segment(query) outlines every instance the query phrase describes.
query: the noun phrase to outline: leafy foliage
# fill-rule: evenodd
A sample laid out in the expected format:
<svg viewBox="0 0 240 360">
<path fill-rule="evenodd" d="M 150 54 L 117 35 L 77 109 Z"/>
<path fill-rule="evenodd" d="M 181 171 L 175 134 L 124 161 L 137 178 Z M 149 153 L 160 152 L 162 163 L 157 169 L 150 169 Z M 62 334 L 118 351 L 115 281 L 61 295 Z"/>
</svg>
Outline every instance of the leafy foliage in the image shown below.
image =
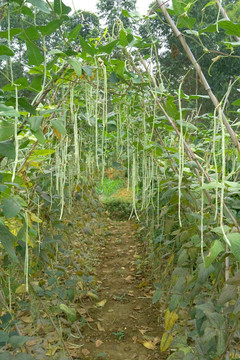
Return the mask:
<svg viewBox="0 0 240 360">
<path fill-rule="evenodd" d="M 30 8 L 21 1 L 4 3 L 1 8 L 2 19 L 0 36 L 3 40 L 0 49 L 1 73 L 4 77 L 0 102 L 0 157 L 1 162 L 0 185 L 0 235 L 2 259 L 3 297 L 11 308 L 13 293 L 15 298 L 21 295 L 34 294 L 35 298 L 54 297 L 55 301 L 52 311 L 66 317 L 72 327 L 78 318 L 74 303 L 75 295 L 97 297 L 91 288 L 94 278 L 78 269 L 66 286 L 63 282 L 67 267 L 72 264 L 71 258 L 65 259 L 66 266 L 53 268 L 51 264 L 62 248 L 61 232 L 64 225 L 64 214 L 71 213 L 75 197 L 87 210 L 89 197 L 95 207 L 94 190 L 97 178 L 103 183 L 107 164 L 122 164 L 127 174 L 127 188 L 132 190 L 132 203 L 123 205 L 123 214 L 143 220 L 145 229 L 147 260 L 153 267 L 157 286 L 153 296 L 153 303 L 157 305 L 164 296 L 167 301 L 165 331 L 161 343 L 162 352 L 172 347 L 181 359 L 221 359 L 238 342 L 239 311 L 238 290 L 239 280 L 237 263 L 240 259 L 239 236 L 239 154 L 232 144 L 230 136 L 239 125 L 238 73 L 239 41 L 233 41 L 233 36 L 239 37 L 239 25 L 227 19 L 221 19 L 215 2 L 173 2 L 173 8 L 167 10 L 187 38 L 202 68 L 209 73 L 209 83 L 222 100 L 215 110 L 210 103 L 189 64 L 187 57 L 164 20 L 161 8 L 143 18 L 134 11 L 135 1 L 119 3 L 109 12 L 110 3 L 101 1 L 98 6 L 101 16 L 105 17 L 109 28 L 98 37 L 99 25 L 97 16 L 79 12 L 71 16 L 71 9 L 60 0 L 54 0 L 53 4 L 40 0 L 29 0 Z M 4 346 L 8 343 L 14 348 L 23 346 L 27 339 L 3 328 L 0 334 Z M 49 277 L 42 282 L 34 282 L 35 273 L 43 271 L 45 266 Z M 85 214 L 81 214 L 81 227 L 84 234 L 93 235 L 88 224 L 82 224 Z M 223 121 L 222 110 L 226 110 L 228 116 L 226 130 Z M 231 8 L 236 19 L 237 3 Z M 143 26 L 136 32 L 136 26 L 141 19 Z M 109 212 L 121 205 L 112 203 Z M 159 51 L 159 38 L 165 51 Z M 79 16 L 85 19 L 82 24 L 78 23 Z M 48 229 L 50 223 L 55 228 L 55 232 Z M 77 294 L 72 290 L 79 283 Z M 119 16 L 115 28 L 113 21 Z M 175 76 L 169 80 L 169 73 Z"/>
</svg>

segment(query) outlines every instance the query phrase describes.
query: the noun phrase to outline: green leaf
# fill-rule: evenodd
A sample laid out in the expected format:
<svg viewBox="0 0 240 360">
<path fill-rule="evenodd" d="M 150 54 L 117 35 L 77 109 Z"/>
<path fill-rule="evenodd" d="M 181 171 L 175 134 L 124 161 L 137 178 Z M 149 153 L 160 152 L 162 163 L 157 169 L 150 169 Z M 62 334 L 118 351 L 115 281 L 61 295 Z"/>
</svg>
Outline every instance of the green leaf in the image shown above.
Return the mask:
<svg viewBox="0 0 240 360">
<path fill-rule="evenodd" d="M 23 31 L 18 37 L 23 40 L 37 40 L 41 38 L 41 36 L 37 30 L 36 28 L 37 27 L 31 26 L 27 28 L 23 30 Z"/>
<path fill-rule="evenodd" d="M 119 82 L 120 81 L 115 72 L 112 72 L 109 77 L 108 81 L 110 82 L 108 83 L 114 84 Z"/>
<path fill-rule="evenodd" d="M 19 112 L 18 112 L 12 107 L 7 106 L 4 104 L 0 104 L 0 116 L 14 117 L 18 117 L 20 116 Z"/>
<path fill-rule="evenodd" d="M 227 284 L 236 285 L 240 286 L 240 271 L 239 271 L 235 274 L 234 275 L 234 276 L 228 279 Z"/>
<path fill-rule="evenodd" d="M 34 151 L 32 156 L 45 156 L 50 155 L 56 152 L 54 151 L 56 150 L 50 149 L 38 149 L 40 150 L 36 150 Z"/>
<path fill-rule="evenodd" d="M 18 353 L 14 358 L 14 360 L 34 360 L 34 359 L 31 355 L 24 353 Z"/>
<path fill-rule="evenodd" d="M 217 329 L 217 353 L 218 355 L 222 355 L 222 354 L 225 350 L 226 346 L 226 342 L 227 336 L 226 329 Z"/>
<path fill-rule="evenodd" d="M 225 321 L 225 317 L 221 314 L 216 312 L 208 311 L 209 310 L 205 311 L 204 312 L 204 313 L 207 317 L 212 327 L 217 329 L 220 328 L 221 328 Z"/>
<path fill-rule="evenodd" d="M 240 106 L 240 99 L 235 100 L 232 104 L 232 105 L 239 106 Z"/>
<path fill-rule="evenodd" d="M 0 331 L 0 343 L 4 343 L 7 344 L 8 342 L 9 336 L 5 331 L 1 330 Z"/>
<path fill-rule="evenodd" d="M 178 16 L 184 13 L 185 11 L 186 3 L 182 2 L 184 1 L 176 0 L 172 0 L 173 8 L 174 12 L 175 13 L 173 14 Z"/>
<path fill-rule="evenodd" d="M 181 298 L 181 295 L 175 294 L 173 296 L 172 294 L 169 304 L 169 310 L 172 311 L 175 309 L 176 309 L 176 308 L 180 302 Z"/>
<path fill-rule="evenodd" d="M 0 223 L 0 241 L 2 245 L 6 251 L 13 260 L 13 261 L 17 262 L 17 259 L 15 251 L 13 244 L 15 243 L 16 239 L 16 238 L 4 224 Z"/>
<path fill-rule="evenodd" d="M 27 50 L 27 55 L 29 60 L 28 64 L 31 65 L 39 65 L 44 61 L 44 57 L 37 45 L 35 45 L 35 43 L 27 41 L 26 40 Z"/>
<path fill-rule="evenodd" d="M 174 102 L 174 101 L 173 97 L 169 96 L 168 97 L 166 103 L 166 108 L 168 115 L 174 119 L 178 120 L 179 118 L 179 112 Z"/>
<path fill-rule="evenodd" d="M 35 132 L 40 129 L 42 124 L 43 118 L 43 116 L 34 116 L 36 117 L 31 117 L 27 119 L 27 121 L 30 125 L 30 129 Z"/>
<path fill-rule="evenodd" d="M 13 348 L 22 347 L 29 339 L 29 337 L 28 336 L 24 336 L 14 335 L 10 337 L 9 342 L 12 346 Z"/>
<path fill-rule="evenodd" d="M 160 299 L 162 295 L 162 291 L 160 289 L 156 289 L 153 296 L 152 303 L 153 304 L 157 303 Z"/>
<path fill-rule="evenodd" d="M 127 46 L 128 43 L 127 36 L 124 30 L 122 29 L 121 28 L 119 36 L 120 42 L 120 43 L 123 47 Z"/>
<path fill-rule="evenodd" d="M 108 44 L 103 46 L 99 46 L 99 50 L 100 52 L 104 52 L 108 54 L 110 54 L 113 50 L 118 42 L 118 40 L 115 40 L 113 41 Z"/>
<path fill-rule="evenodd" d="M 192 29 L 192 28 L 194 25 L 196 21 L 196 19 L 195 18 L 191 18 L 187 16 L 181 16 L 178 18 L 177 27 L 179 28 L 186 27 L 184 28 Z"/>
<path fill-rule="evenodd" d="M 83 51 L 93 56 L 96 54 L 96 49 L 92 47 L 93 46 L 86 42 L 86 41 L 81 35 L 80 37 L 80 44 L 82 48 L 82 52 Z"/>
<path fill-rule="evenodd" d="M 15 357 L 8 352 L 3 352 L 5 353 L 1 353 L 0 356 L 0 360 L 15 360 Z"/>
<path fill-rule="evenodd" d="M 62 22 L 62 20 L 52 20 L 52 21 L 47 24 L 48 25 L 42 26 L 38 26 L 38 28 L 42 34 L 43 35 L 50 35 L 54 32 L 61 26 Z"/>
<path fill-rule="evenodd" d="M 36 92 L 40 92 L 42 88 L 42 77 L 43 79 L 42 75 L 38 75 L 34 77 L 28 88 L 32 91 L 32 90 Z"/>
<path fill-rule="evenodd" d="M 60 306 L 59 306 L 61 310 L 65 312 L 68 318 L 71 322 L 74 322 L 77 318 L 76 312 L 75 309 L 71 308 L 70 308 L 64 304 L 60 304 Z"/>
<path fill-rule="evenodd" d="M 17 89 L 20 90 L 24 89 L 28 87 L 28 83 L 26 78 L 22 77 L 23 78 L 18 78 L 18 79 L 14 81 L 13 86 L 12 84 L 8 84 L 3 87 L 2 90 L 7 91 L 15 91 L 15 86 L 17 86 Z"/>
<path fill-rule="evenodd" d="M 6 157 L 10 159 L 15 159 L 16 154 L 15 151 L 15 145 L 13 141 L 11 140 L 7 140 L 5 141 L 1 141 L 0 144 L 0 155 Z"/>
<path fill-rule="evenodd" d="M 79 33 L 82 27 L 82 24 L 79 24 L 69 33 L 68 38 L 70 41 L 75 39 Z"/>
<path fill-rule="evenodd" d="M 84 72 L 85 73 L 90 77 L 92 76 L 92 71 L 90 67 L 86 66 L 82 66 L 82 69 Z"/>
<path fill-rule="evenodd" d="M 12 28 L 14 29 L 10 29 L 10 40 L 12 40 L 13 36 L 17 35 L 22 32 L 22 29 L 20 28 Z M 0 38 L 3 38 L 8 39 L 8 31 L 0 31 Z"/>
<path fill-rule="evenodd" d="M 14 56 L 14 52 L 8 47 L 5 45 L 0 45 L 0 56 Z"/>
<path fill-rule="evenodd" d="M 21 209 L 21 208 L 15 200 L 11 198 L 7 199 L 8 198 L 4 198 L 2 202 L 3 204 L 3 211 L 5 218 L 9 219 L 10 218 L 14 217 L 18 214 Z"/>
<path fill-rule="evenodd" d="M 67 131 L 66 133 L 66 129 L 64 123 L 61 119 L 53 119 L 52 118 L 51 123 L 56 129 L 56 130 L 60 132 L 61 134 L 66 135 Z"/>
<path fill-rule="evenodd" d="M 125 69 L 125 62 L 123 61 L 119 61 L 119 62 L 116 66 L 114 70 L 114 71 L 118 76 L 122 76 Z"/>
<path fill-rule="evenodd" d="M 71 7 L 65 5 L 62 1 L 63 0 L 54 0 L 54 12 L 55 12 L 59 15 L 61 16 L 65 14 L 69 14 L 67 13 L 71 12 Z"/>
<path fill-rule="evenodd" d="M 123 16 L 127 17 L 131 17 L 130 16 L 129 12 L 125 9 L 122 9 L 122 12 Z"/>
<path fill-rule="evenodd" d="M 237 291 L 238 289 L 236 285 L 232 285 L 226 284 L 223 288 L 217 303 L 219 307 L 220 306 L 221 306 L 228 302 L 228 301 L 236 299 L 237 297 L 238 292 Z"/>
<path fill-rule="evenodd" d="M 74 59 L 68 59 L 68 63 L 72 66 L 76 73 L 79 77 L 82 75 L 82 68 L 81 64 L 78 60 Z"/>
<path fill-rule="evenodd" d="M 36 111 L 34 107 L 29 103 L 25 97 L 22 97 L 18 99 L 19 106 L 20 106 L 28 112 L 33 115 L 37 114 L 36 113 Z"/>
<path fill-rule="evenodd" d="M 208 268 L 221 252 L 225 251 L 223 244 L 218 240 L 215 240 L 211 245 L 211 247 L 209 253 L 205 259 L 205 267 Z"/>
<path fill-rule="evenodd" d="M 225 30 L 227 35 L 234 35 L 239 37 L 240 35 L 240 23 L 236 24 L 228 20 L 221 20 L 218 22 L 218 26 L 223 29 Z"/>
<path fill-rule="evenodd" d="M 230 249 L 237 260 L 238 261 L 240 261 L 240 233 L 229 233 L 231 234 L 227 234 L 227 237 L 230 242 L 231 246 L 231 248 Z"/>
<path fill-rule="evenodd" d="M 4 141 L 8 139 L 12 136 L 14 135 L 14 124 L 13 124 L 8 121 L 2 121 L 0 124 L 0 141 Z"/>
<path fill-rule="evenodd" d="M 40 0 L 27 0 L 27 2 L 32 4 L 32 5 L 36 7 L 43 12 L 49 14 L 51 11 L 49 7 L 48 7 L 44 1 Z"/>
<path fill-rule="evenodd" d="M 34 15 L 32 10 L 27 6 L 22 6 L 21 9 L 21 13 L 32 18 L 33 19 L 34 19 Z"/>
<path fill-rule="evenodd" d="M 40 144 L 44 144 L 46 140 L 44 135 L 42 129 L 38 129 L 37 131 L 32 131 L 32 133 L 36 138 L 39 142 Z"/>
<path fill-rule="evenodd" d="M 202 34 L 206 32 L 210 32 L 214 33 L 213 32 L 215 33 L 217 30 L 216 24 L 212 24 L 207 27 L 199 31 L 199 34 Z"/>
</svg>

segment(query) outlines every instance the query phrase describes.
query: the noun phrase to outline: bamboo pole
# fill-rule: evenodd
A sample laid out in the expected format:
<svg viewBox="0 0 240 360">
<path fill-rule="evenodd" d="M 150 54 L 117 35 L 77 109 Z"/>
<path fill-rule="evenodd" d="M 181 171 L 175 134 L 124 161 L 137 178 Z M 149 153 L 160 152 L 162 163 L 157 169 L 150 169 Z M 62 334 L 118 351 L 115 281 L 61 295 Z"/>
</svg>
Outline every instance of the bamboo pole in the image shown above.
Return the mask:
<svg viewBox="0 0 240 360">
<path fill-rule="evenodd" d="M 198 179 L 200 184 L 201 184 L 201 178 L 200 173 L 203 174 L 209 183 L 212 181 L 208 173 L 207 173 L 199 162 L 194 152 L 186 141 L 184 139 L 184 144 L 185 150 L 189 158 L 193 160 L 196 164 L 197 166 L 197 170 L 195 167 L 194 171 Z M 175 131 L 178 137 L 180 137 L 180 133 L 178 128 L 173 119 L 169 116 L 164 107 L 154 93 L 150 87 L 149 90 L 156 103 L 167 119 Z M 144 80 L 141 72 L 135 64 L 134 60 L 133 60 L 131 55 L 126 51 L 125 50 L 125 55 L 129 60 L 133 68 L 138 74 L 144 83 Z M 226 212 L 231 219 L 236 228 L 239 233 L 240 231 L 240 227 L 237 221 L 233 215 L 230 210 L 224 202 L 223 205 Z M 146 63 L 142 58 L 139 52 L 138 55 L 143 66 L 153 82 L 156 80 L 153 77 L 150 73 Z M 209 194 L 208 194 L 206 190 L 205 193 L 210 203 L 211 203 L 211 198 Z"/>
<path fill-rule="evenodd" d="M 201 68 L 187 43 L 185 38 L 182 33 L 181 33 L 172 19 L 168 13 L 165 4 L 160 0 L 156 0 L 159 5 L 167 21 L 171 27 L 177 38 L 178 38 L 182 45 L 189 59 L 196 70 L 197 73 L 201 81 L 211 100 L 215 108 L 217 108 L 220 113 L 221 111 L 221 114 L 222 120 L 229 134 L 234 145 L 239 153 L 240 153 L 240 145 L 238 141 L 238 139 L 235 132 L 234 132 L 225 115 L 221 108 L 221 105 L 216 97 L 212 91 L 210 85 L 209 85 L 205 76 L 201 69 Z"/>
</svg>

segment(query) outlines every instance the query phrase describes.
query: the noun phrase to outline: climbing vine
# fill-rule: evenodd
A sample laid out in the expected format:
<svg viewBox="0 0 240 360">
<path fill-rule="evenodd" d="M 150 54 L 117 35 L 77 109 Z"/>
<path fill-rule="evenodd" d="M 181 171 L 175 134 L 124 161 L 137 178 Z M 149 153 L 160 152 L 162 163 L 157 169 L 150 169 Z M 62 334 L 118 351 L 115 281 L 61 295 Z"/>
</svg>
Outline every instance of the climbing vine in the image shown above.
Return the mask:
<svg viewBox="0 0 240 360">
<path fill-rule="evenodd" d="M 211 2 L 209 6 L 217 5 L 219 10 L 215 23 L 204 29 L 195 30 L 191 10 L 196 1 L 173 1 L 173 8 L 169 10 L 164 2 L 157 1 L 156 13 L 143 17 L 125 10 L 123 15 L 134 20 L 150 23 L 152 18 L 161 13 L 181 43 L 207 93 L 190 94 L 183 90 L 184 82 L 192 71 L 190 62 L 178 89 L 169 89 L 161 70 L 154 37 L 150 43 L 118 20 L 111 35 L 106 29 L 101 37 L 85 39 L 79 34 L 82 27 L 78 25 L 69 32 L 65 31 L 72 10 L 60 0 L 54 0 L 53 4 L 43 0 L 27 1 L 7 1 L 1 5 L 2 21 L 0 35 L 2 42 L 0 46 L 1 73 L 7 83 L 1 88 L 0 111 L 0 201 L 1 283 L 3 289 L 0 296 L 11 313 L 13 297 L 19 293 L 28 294 L 35 291 L 33 284 L 34 271 L 41 271 L 44 266 L 41 254 L 49 246 L 49 258 L 58 257 L 59 245 L 52 236 L 50 241 L 43 237 L 43 225 L 47 213 L 52 214 L 47 221 L 58 224 L 63 220 L 64 214 L 73 212 L 73 196 L 85 196 L 98 179 L 104 180 L 106 168 L 117 161 L 127 172 L 127 188 L 132 188 L 132 217 L 145 224 L 146 259 L 153 271 L 154 280 L 157 284 L 153 302 L 160 304 L 164 297 L 166 312 L 166 329 L 161 342 L 161 351 L 172 349 L 169 359 L 212 359 L 235 358 L 235 346 L 239 339 L 238 329 L 240 312 L 238 294 L 239 279 L 238 264 L 240 260 L 239 189 L 239 99 L 226 106 L 230 92 L 237 89 L 239 77 L 234 79 L 223 99 L 217 100 L 187 43 L 185 34 L 194 38 L 201 44 L 204 36 L 224 31 L 228 41 L 224 42 L 230 60 L 239 46 L 240 26 L 230 21 L 219 2 Z M 212 113 L 203 113 L 197 106 L 205 98 L 212 100 Z M 19 54 L 21 42 L 22 78 L 14 69 Z M 74 323 L 75 314 L 63 304 L 61 308 Z M 13 18 L 17 14 L 21 20 L 17 27 L 13 27 Z M 55 37 L 59 38 L 59 46 L 50 46 Z M 13 265 L 19 274 L 16 280 L 13 275 Z M 42 25 L 38 25 L 42 16 L 48 17 Z M 11 337 L 3 341 L 0 333 L 0 343 L 11 342 Z M 18 344 L 25 343 L 22 337 Z"/>
</svg>

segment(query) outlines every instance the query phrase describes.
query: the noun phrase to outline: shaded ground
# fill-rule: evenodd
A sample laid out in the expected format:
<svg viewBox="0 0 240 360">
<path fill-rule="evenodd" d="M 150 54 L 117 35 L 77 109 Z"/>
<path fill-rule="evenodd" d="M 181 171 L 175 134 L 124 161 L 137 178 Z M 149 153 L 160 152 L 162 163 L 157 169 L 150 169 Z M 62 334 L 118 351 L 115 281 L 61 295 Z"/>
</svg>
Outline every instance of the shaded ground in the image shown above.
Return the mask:
<svg viewBox="0 0 240 360">
<path fill-rule="evenodd" d="M 127 360 L 134 359 L 143 360 L 166 359 L 166 354 L 160 353 L 159 346 L 163 330 L 161 325 L 163 322 L 160 316 L 159 310 L 152 305 L 152 286 L 148 284 L 138 266 L 141 252 L 141 245 L 137 239 L 137 231 L 138 225 L 133 222 L 125 221 L 114 221 L 108 220 L 108 230 L 105 243 L 100 250 L 100 261 L 96 270 L 96 276 L 99 287 L 99 301 L 89 311 L 90 319 L 89 326 L 83 330 L 82 348 L 81 351 L 84 358 L 89 359 Z"/>
<path fill-rule="evenodd" d="M 47 222 L 42 229 L 43 238 L 48 240 L 49 253 L 51 260 L 40 273 L 37 267 L 31 276 L 30 288 L 31 293 L 27 294 L 21 285 L 17 289 L 12 300 L 12 305 L 17 322 L 19 339 L 27 336 L 27 342 L 19 349 L 12 348 L 8 343 L 1 349 L 7 357 L 20 352 L 29 354 L 36 360 L 129 360 L 133 359 L 142 360 L 167 359 L 167 353 L 160 353 L 160 343 L 163 331 L 164 320 L 158 306 L 152 305 L 152 299 L 154 291 L 152 284 L 145 276 L 142 269 L 143 261 L 145 255 L 139 237 L 139 225 L 131 221 L 110 220 L 107 216 L 109 212 L 104 213 L 102 205 L 95 198 L 88 202 L 84 198 L 75 202 L 71 214 L 67 214 L 61 225 L 55 228 Z M 0 315 L 9 317 L 7 305 Z M 8 326 L 11 326 L 11 315 Z M 128 207 L 124 213 L 128 213 Z M 42 251 L 42 257 L 46 252 Z"/>
</svg>

